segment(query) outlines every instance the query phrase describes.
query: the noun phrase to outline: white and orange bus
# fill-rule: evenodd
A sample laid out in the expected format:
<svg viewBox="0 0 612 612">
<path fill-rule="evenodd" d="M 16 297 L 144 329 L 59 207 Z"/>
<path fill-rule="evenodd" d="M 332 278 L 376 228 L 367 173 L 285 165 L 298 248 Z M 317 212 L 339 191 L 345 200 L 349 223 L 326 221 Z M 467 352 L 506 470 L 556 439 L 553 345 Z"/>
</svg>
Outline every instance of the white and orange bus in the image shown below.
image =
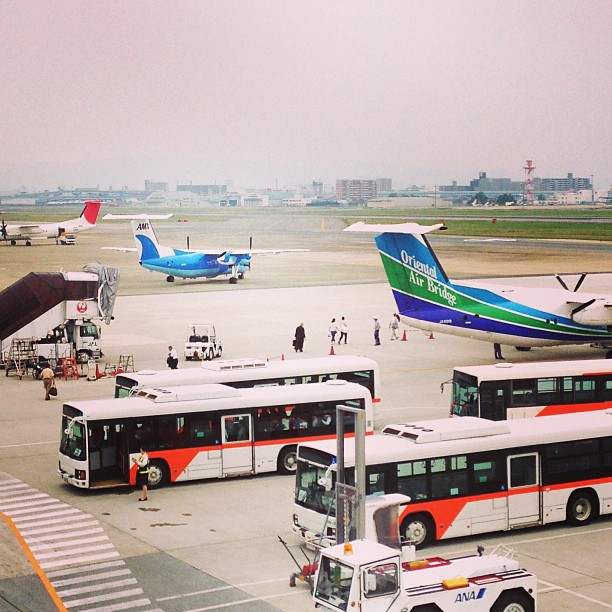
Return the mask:
<svg viewBox="0 0 612 612">
<path fill-rule="evenodd" d="M 586 415 L 578 413 L 540 418 L 535 427 L 533 418 L 496 422 L 475 417 L 456 419 L 442 419 L 386 426 L 381 433 L 365 437 L 366 495 L 400 493 L 410 497 L 412 501 L 401 508 L 399 522 L 401 534 L 420 547 L 431 541 L 566 521 L 571 524 L 584 525 L 597 516 L 612 513 L 612 410 L 600 410 Z M 335 490 L 327 491 L 318 483 L 336 475 L 336 444 L 334 440 L 299 444 L 296 477 L 294 531 L 305 539 L 327 545 L 335 542 Z M 346 479 L 354 486 L 354 438 L 345 442 Z"/>
<path fill-rule="evenodd" d="M 599 410 L 612 408 L 612 361 L 604 359 L 593 360 L 519 363 L 499 363 L 490 365 L 454 367 L 452 382 L 451 416 L 477 416 L 493 420 L 501 420 Z"/>
<path fill-rule="evenodd" d="M 377 361 L 366 357 L 350 355 L 335 355 L 315 358 L 295 359 L 276 361 L 267 361 L 250 358 L 209 362 L 202 362 L 200 366 L 183 368 L 172 370 L 145 370 L 117 375 L 115 381 L 115 398 L 128 397 L 135 388 L 193 385 L 217 383 L 239 388 L 266 386 L 278 386 L 320 382 L 337 379 L 361 384 L 370 392 L 376 416 L 380 416 L 380 376 Z"/>
<path fill-rule="evenodd" d="M 129 398 L 69 401 L 63 404 L 59 465 L 59 473 L 64 481 L 81 488 L 92 488 L 135 484 L 135 469 L 131 459 L 139 455 L 139 446 L 147 451 L 150 461 L 149 486 L 154 487 L 170 482 L 272 472 L 295 473 L 296 447 L 299 442 L 335 438 L 335 411 L 338 403 L 364 410 L 366 431 L 373 433 L 373 415 L 370 392 L 361 385 L 335 380 L 323 383 L 238 389 L 218 384 L 160 388 L 143 388 Z M 351 414 L 345 425 L 347 433 L 354 431 L 354 422 Z"/>
</svg>

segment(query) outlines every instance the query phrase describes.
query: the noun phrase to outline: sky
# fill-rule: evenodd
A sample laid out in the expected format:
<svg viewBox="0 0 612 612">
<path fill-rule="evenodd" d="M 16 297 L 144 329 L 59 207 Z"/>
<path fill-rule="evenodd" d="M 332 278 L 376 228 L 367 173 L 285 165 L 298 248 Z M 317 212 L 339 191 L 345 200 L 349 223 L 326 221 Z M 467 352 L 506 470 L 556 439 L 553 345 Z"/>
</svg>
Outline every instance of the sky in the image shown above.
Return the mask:
<svg viewBox="0 0 612 612">
<path fill-rule="evenodd" d="M 393 178 L 393 186 L 466 184 L 483 170 L 489 176 L 523 180 L 525 160 L 532 159 L 539 177 L 593 176 L 597 190 L 612 185 L 612 3 L 608 0 L 345 0 L 104 0 L 0 0 L 0 142 L 0 193 L 24 187 L 30 191 L 61 187 L 144 188 L 145 179 L 170 183 L 226 183 L 236 186 L 288 187 L 317 180 Z"/>
</svg>

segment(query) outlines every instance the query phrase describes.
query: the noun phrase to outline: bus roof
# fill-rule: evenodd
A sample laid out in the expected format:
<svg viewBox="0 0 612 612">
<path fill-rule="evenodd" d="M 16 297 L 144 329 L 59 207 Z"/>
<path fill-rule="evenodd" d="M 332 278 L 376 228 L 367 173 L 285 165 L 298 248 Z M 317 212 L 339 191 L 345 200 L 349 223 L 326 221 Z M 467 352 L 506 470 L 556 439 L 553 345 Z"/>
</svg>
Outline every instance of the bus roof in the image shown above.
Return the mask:
<svg viewBox="0 0 612 612">
<path fill-rule="evenodd" d="M 332 401 L 340 402 L 350 399 L 362 399 L 371 402 L 370 392 L 360 384 L 337 380 L 305 385 L 272 386 L 237 389 L 224 385 L 212 384 L 142 389 L 142 394 L 117 399 L 83 400 L 64 402 L 64 407 L 68 406 L 78 411 L 87 419 L 96 420 L 116 419 L 130 417 L 152 416 L 158 414 L 180 414 L 213 410 L 228 410 L 282 404 L 295 404 L 303 402 Z"/>
<path fill-rule="evenodd" d="M 489 365 L 465 366 L 458 366 L 454 368 L 454 372 L 459 372 L 477 377 L 479 381 L 490 380 L 503 380 L 564 376 L 568 376 L 596 374 L 612 374 L 612 361 L 604 359 L 589 360 L 559 361 L 516 363 L 505 362 Z"/>
<path fill-rule="evenodd" d="M 295 359 L 276 361 L 264 361 L 251 358 L 231 360 L 219 360 L 212 362 L 202 362 L 200 366 L 184 368 L 173 370 L 143 370 L 132 373 L 123 373 L 117 376 L 117 385 L 123 380 L 136 381 L 140 386 L 149 384 L 149 379 L 158 385 L 157 380 L 172 381 L 167 383 L 163 382 L 160 384 L 184 384 L 185 380 L 202 379 L 208 376 L 214 377 L 216 373 L 231 372 L 233 380 L 248 380 L 252 378 L 254 369 L 261 373 L 265 372 L 271 375 L 281 375 L 285 376 L 321 373 L 332 364 L 335 369 L 356 369 L 377 367 L 377 363 L 368 357 L 349 355 L 335 355 L 315 358 Z"/>
<path fill-rule="evenodd" d="M 464 417 L 460 419 L 440 419 L 386 426 L 382 433 L 365 437 L 366 462 L 373 465 L 387 462 L 416 460 L 508 448 L 520 449 L 541 444 L 603 437 L 612 435 L 612 409 L 588 412 L 588 418 L 580 412 L 537 419 L 520 419 L 495 422 L 475 417 Z M 335 457 L 337 448 L 336 439 L 300 444 Z M 347 438 L 345 442 L 345 463 L 350 466 L 354 465 L 354 438 Z"/>
</svg>

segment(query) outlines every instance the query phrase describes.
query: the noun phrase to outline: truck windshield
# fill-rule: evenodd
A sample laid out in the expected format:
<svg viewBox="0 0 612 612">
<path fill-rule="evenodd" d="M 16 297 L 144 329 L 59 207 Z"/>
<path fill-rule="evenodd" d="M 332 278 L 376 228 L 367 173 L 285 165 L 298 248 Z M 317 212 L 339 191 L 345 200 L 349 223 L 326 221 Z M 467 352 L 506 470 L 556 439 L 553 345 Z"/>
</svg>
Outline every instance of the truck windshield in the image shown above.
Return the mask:
<svg viewBox="0 0 612 612">
<path fill-rule="evenodd" d="M 62 433 L 60 445 L 60 452 L 65 455 L 73 459 L 85 461 L 86 457 L 86 444 L 85 427 L 83 423 L 78 422 L 66 415 L 62 416 Z"/>
<path fill-rule="evenodd" d="M 327 492 L 324 487 L 318 484 L 319 480 L 325 476 L 326 468 L 314 465 L 304 461 L 298 461 L 296 479 L 295 502 L 299 505 L 316 512 L 326 514 L 329 512 L 329 516 L 335 516 L 335 493 L 333 488 Z M 335 479 L 335 472 L 331 476 Z"/>
<path fill-rule="evenodd" d="M 98 332 L 98 327 L 94 324 L 88 324 L 80 327 L 80 337 L 88 337 L 97 338 L 99 337 Z"/>
<path fill-rule="evenodd" d="M 352 580 L 355 569 L 329 557 L 323 555 L 315 589 L 315 598 L 325 602 L 328 606 L 333 607 L 339 610 L 347 610 Z"/>
</svg>

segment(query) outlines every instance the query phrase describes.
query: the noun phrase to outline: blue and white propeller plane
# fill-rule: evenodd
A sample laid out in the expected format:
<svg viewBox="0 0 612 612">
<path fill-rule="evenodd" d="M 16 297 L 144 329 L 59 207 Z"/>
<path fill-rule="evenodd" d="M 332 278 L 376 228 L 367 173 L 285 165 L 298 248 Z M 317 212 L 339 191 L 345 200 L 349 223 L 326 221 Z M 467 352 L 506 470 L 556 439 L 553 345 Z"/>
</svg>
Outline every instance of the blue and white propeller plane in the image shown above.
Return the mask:
<svg viewBox="0 0 612 612">
<path fill-rule="evenodd" d="M 174 282 L 175 277 L 186 279 L 207 278 L 214 278 L 222 275 L 229 276 L 229 284 L 236 284 L 251 267 L 251 257 L 256 254 L 267 254 L 287 252 L 302 252 L 308 249 L 279 249 L 265 250 L 261 249 L 231 250 L 187 250 L 177 249 L 159 244 L 152 225 L 149 219 L 132 219 L 131 224 L 139 257 L 139 262 L 142 267 L 150 271 L 159 272 L 166 275 L 167 282 Z"/>
<path fill-rule="evenodd" d="M 576 344 L 592 344 L 605 348 L 612 348 L 612 294 L 596 294 L 576 293 L 585 276 L 580 278 L 572 292 L 558 275 L 557 278 L 564 289 L 548 289 L 516 287 L 486 283 L 452 281 L 448 278 L 425 236 L 429 232 L 447 229 L 443 224 L 424 226 L 414 223 L 390 224 L 367 224 L 360 222 L 347 227 L 344 231 L 377 233 L 375 240 L 402 321 L 408 325 L 420 329 L 513 346 L 520 350 L 536 347 Z"/>
</svg>

